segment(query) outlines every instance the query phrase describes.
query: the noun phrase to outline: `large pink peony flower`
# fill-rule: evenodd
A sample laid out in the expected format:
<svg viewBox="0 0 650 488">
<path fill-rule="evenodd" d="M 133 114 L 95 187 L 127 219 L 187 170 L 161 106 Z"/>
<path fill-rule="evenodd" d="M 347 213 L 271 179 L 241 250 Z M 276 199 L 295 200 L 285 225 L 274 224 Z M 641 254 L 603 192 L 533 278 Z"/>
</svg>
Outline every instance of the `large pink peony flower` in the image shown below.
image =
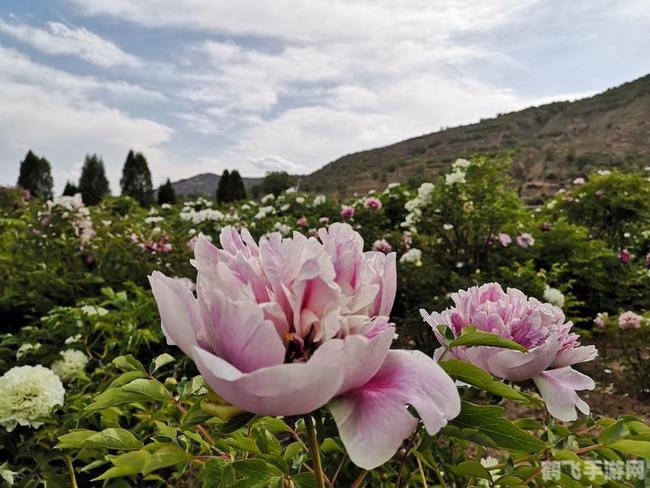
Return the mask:
<svg viewBox="0 0 650 488">
<path fill-rule="evenodd" d="M 464 327 L 471 325 L 483 331 L 499 335 L 524 346 L 528 352 L 486 346 L 458 347 L 451 349 L 448 354 L 459 359 L 476 365 L 498 377 L 516 382 L 532 379 L 539 390 L 551 415 L 565 422 L 577 419 L 576 407 L 585 414 L 589 414 L 589 405 L 577 396 L 576 391 L 593 389 L 595 385 L 591 378 L 573 369 L 571 365 L 592 360 L 596 357 L 597 351 L 594 346 L 580 346 L 577 334 L 571 333 L 572 323 L 565 321 L 564 313 L 558 307 L 527 297 L 520 290 L 509 288 L 505 292 L 498 283 L 490 283 L 458 292 L 452 295 L 455 306 L 440 313 L 429 314 L 421 309 L 422 317 L 433 329 L 441 345 L 447 342 L 436 326 L 443 325 L 448 326 L 455 337 L 459 335 Z M 442 347 L 436 351 L 436 358 L 440 356 L 446 348 Z"/>
<path fill-rule="evenodd" d="M 336 223 L 318 232 L 320 240 L 295 233 L 290 239 L 274 233 L 256 243 L 246 229 L 239 233 L 229 226 L 220 234 L 221 250 L 202 237 L 195 245 L 195 265 L 198 271 L 196 297 L 177 280 L 156 272 L 149 278 L 161 317 L 162 327 L 169 343 L 177 345 L 194 361 L 209 386 L 225 400 L 243 409 L 260 414 L 284 416 L 306 414 L 328 404 L 351 459 L 359 466 L 369 469 L 386 462 L 413 431 L 418 421 L 406 409 L 409 404 L 418 411 L 428 432 L 434 434 L 460 412 L 460 399 L 452 379 L 430 358 L 418 351 L 389 350 L 395 333 L 389 317 L 396 291 L 395 253 L 363 252 L 363 239 L 348 224 Z"/>
</svg>

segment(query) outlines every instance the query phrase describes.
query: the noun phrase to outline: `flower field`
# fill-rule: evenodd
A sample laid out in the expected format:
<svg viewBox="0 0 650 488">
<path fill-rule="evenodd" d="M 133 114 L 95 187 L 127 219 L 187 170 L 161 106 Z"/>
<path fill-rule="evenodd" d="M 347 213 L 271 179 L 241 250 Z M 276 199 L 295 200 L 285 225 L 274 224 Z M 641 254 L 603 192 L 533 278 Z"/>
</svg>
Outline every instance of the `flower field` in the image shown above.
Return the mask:
<svg viewBox="0 0 650 488">
<path fill-rule="evenodd" d="M 128 197 L 111 197 L 87 207 L 79 195 L 39 200 L 16 188 L 0 189 L 0 484 L 23 487 L 103 486 L 278 487 L 645 486 L 650 470 L 650 175 L 603 170 L 581 177 L 549 199 L 532 206 L 523 204 L 509 178 L 509 160 L 481 157 L 456 160 L 447 174 L 414 187 L 395 183 L 352 199 L 305 193 L 296 188 L 223 206 L 203 197 L 149 208 Z"/>
</svg>

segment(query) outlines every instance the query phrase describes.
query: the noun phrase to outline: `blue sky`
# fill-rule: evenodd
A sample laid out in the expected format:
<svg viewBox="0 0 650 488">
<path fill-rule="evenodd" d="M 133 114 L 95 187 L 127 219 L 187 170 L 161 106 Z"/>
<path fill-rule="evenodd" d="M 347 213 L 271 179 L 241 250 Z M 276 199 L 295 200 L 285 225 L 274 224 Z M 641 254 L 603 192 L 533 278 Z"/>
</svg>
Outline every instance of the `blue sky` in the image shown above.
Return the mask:
<svg viewBox="0 0 650 488">
<path fill-rule="evenodd" d="M 650 72 L 650 11 L 645 1 L 475 0 L 454 1 L 296 0 L 137 0 L 2 0 L 0 14 L 0 184 L 15 184 L 19 162 L 29 148 L 51 160 L 57 190 L 69 179 L 77 179 L 85 153 L 99 153 L 104 159 L 114 193 L 122 166 L 130 147 L 145 152 L 156 182 L 237 167 L 243 175 L 258 176 L 277 169 L 306 174 L 340 156 L 531 105 L 586 96 Z"/>
</svg>

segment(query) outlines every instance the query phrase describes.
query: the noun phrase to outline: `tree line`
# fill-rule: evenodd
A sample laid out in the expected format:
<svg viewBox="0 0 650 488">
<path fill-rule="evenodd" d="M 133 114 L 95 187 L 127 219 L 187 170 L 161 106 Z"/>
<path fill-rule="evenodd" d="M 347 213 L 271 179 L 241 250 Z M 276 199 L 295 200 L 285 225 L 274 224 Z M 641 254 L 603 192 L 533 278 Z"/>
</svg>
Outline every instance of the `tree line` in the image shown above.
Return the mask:
<svg viewBox="0 0 650 488">
<path fill-rule="evenodd" d="M 142 206 L 152 205 L 155 201 L 160 204 L 176 202 L 175 190 L 169 178 L 155 191 L 152 184 L 151 175 L 146 158 L 142 153 L 130 150 L 123 167 L 120 182 L 121 195 L 135 198 Z M 86 205 L 97 205 L 105 196 L 110 195 L 110 188 L 102 158 L 96 154 L 86 155 L 78 182 L 67 181 L 62 195 L 74 195 L 80 192 Z M 53 182 L 50 163 L 46 158 L 37 156 L 30 149 L 21 163 L 17 185 L 29 191 L 32 195 L 49 200 L 53 195 Z M 218 203 L 226 203 L 246 199 L 247 192 L 242 178 L 237 170 L 230 171 L 224 170 L 220 178 L 215 196 Z M 272 187 L 276 191 L 278 173 L 269 173 L 255 189 L 254 194 Z M 284 173 L 282 186 L 291 186 L 292 177 Z"/>
</svg>

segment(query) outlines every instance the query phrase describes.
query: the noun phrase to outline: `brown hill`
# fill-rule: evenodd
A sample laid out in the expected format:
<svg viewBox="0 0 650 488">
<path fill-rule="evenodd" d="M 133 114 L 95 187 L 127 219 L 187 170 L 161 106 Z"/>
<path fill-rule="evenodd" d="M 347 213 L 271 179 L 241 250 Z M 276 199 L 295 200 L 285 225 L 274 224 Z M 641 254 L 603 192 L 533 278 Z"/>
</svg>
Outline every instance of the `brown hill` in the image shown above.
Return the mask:
<svg viewBox="0 0 650 488">
<path fill-rule="evenodd" d="M 497 116 L 477 123 L 439 131 L 380 148 L 360 152 L 344 156 L 302 179 L 302 187 L 307 190 L 337 193 L 346 195 L 384 186 L 387 182 L 409 181 L 415 184 L 445 171 L 456 158 L 470 156 L 475 153 L 501 154 L 512 151 L 513 159 L 512 175 L 520 184 L 522 196 L 532 202 L 544 195 L 552 193 L 568 180 L 597 168 L 636 169 L 650 164 L 650 74 L 636 80 L 608 90 L 592 97 L 570 102 L 557 102 Z"/>
</svg>

